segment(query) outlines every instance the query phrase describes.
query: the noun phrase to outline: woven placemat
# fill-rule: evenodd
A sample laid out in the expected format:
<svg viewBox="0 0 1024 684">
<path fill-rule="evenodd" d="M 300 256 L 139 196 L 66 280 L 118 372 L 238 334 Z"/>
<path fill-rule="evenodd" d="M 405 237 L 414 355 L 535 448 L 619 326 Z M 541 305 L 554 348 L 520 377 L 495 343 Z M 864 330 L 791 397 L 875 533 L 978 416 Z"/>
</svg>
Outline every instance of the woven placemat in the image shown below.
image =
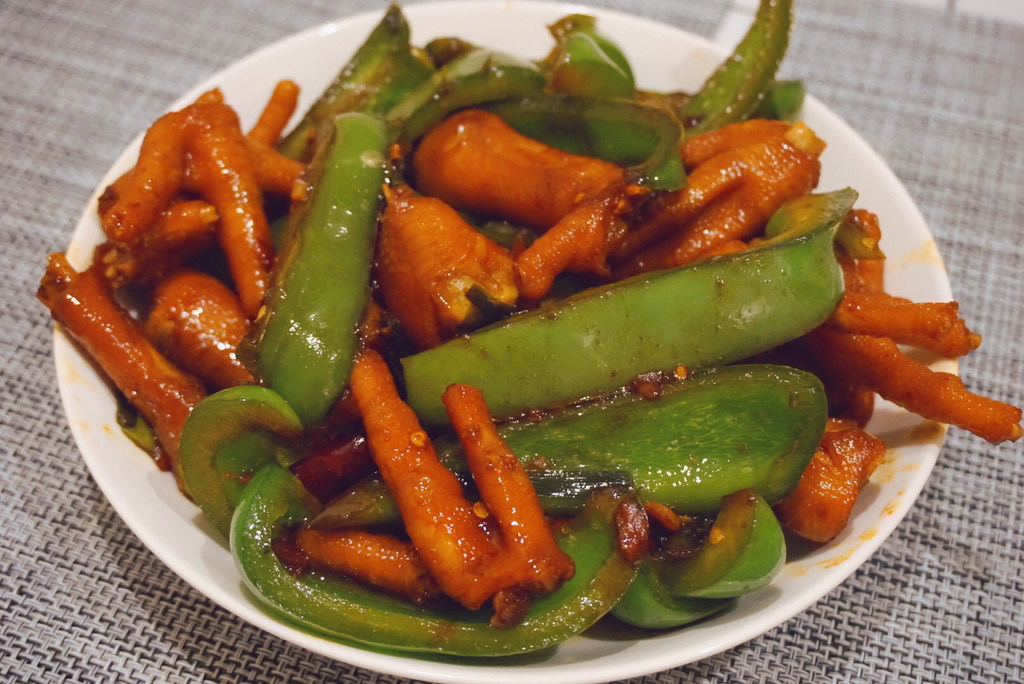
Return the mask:
<svg viewBox="0 0 1024 684">
<path fill-rule="evenodd" d="M 91 480 L 68 430 L 55 386 L 49 317 L 34 295 L 47 253 L 62 250 L 94 185 L 127 143 L 193 84 L 267 42 L 345 14 L 384 7 L 385 2 L 308 0 L 274 3 L 142 0 L 138 1 L 6 0 L 0 3 L 0 112 L 0 223 L 5 296 L 0 301 L 0 367 L 4 390 L 0 490 L 0 679 L 29 682 L 270 682 L 291 681 L 398 682 L 403 680 L 323 658 L 253 628 L 207 600 L 161 564 L 127 529 Z M 964 315 L 985 337 L 983 348 L 960 365 L 969 388 L 996 398 L 1024 405 L 1024 306 L 1019 295 L 1024 254 L 1024 116 L 1024 28 L 893 1 L 804 0 L 797 5 L 798 25 L 783 74 L 805 79 L 810 91 L 847 120 L 885 157 L 921 208 L 939 244 Z M 859 571 L 822 601 L 757 639 L 688 667 L 640 678 L 634 682 L 735 681 L 772 682 L 870 681 L 991 682 L 1024 681 L 1024 545 L 1021 534 L 1024 469 L 1019 444 L 994 447 L 954 428 L 924 493 L 895 533 Z M 729 8 L 728 2 L 620 0 L 591 3 L 641 14 L 711 37 Z"/>
</svg>

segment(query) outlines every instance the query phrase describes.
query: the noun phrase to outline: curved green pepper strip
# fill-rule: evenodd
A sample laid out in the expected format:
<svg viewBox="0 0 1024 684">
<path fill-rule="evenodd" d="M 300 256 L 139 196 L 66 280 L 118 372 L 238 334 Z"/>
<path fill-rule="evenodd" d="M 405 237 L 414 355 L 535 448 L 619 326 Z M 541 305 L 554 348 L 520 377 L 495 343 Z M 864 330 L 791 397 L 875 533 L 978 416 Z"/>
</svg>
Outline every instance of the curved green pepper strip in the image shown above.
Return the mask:
<svg viewBox="0 0 1024 684">
<path fill-rule="evenodd" d="M 668 629 L 688 624 L 722 611 L 734 605 L 736 601 L 729 599 L 704 599 L 673 596 L 666 592 L 657 578 L 653 576 L 653 568 L 648 564 L 642 564 L 638 577 L 612 610 L 611 615 L 627 624 L 647 629 Z"/>
<path fill-rule="evenodd" d="M 385 118 L 396 131 L 398 140 L 403 143 L 412 143 L 449 114 L 461 108 L 486 104 L 502 100 L 520 98 L 543 91 L 546 77 L 534 64 L 513 56 L 483 48 L 477 48 L 457 57 L 440 69 L 428 80 L 388 111 Z"/>
<path fill-rule="evenodd" d="M 664 557 L 648 557 L 643 560 L 639 575 L 612 612 L 613 616 L 633 626 L 656 629 L 675 627 L 692 622 L 730 607 L 734 598 L 767 586 L 785 563 L 785 541 L 783 533 L 771 509 L 763 498 L 747 490 L 736 492 L 725 497 L 715 523 L 717 543 L 706 541 L 693 557 L 680 561 L 670 560 Z"/>
<path fill-rule="evenodd" d="M 602 98 L 632 98 L 635 90 L 635 81 L 631 66 L 619 47 L 613 42 L 596 31 L 596 18 L 583 14 L 573 14 L 562 18 L 549 28 L 557 43 L 555 48 L 545 61 L 543 65 L 548 72 L 548 87 L 551 91 L 578 96 Z"/>
<path fill-rule="evenodd" d="M 574 577 L 550 594 L 535 599 L 522 622 L 506 629 L 490 626 L 488 610 L 468 611 L 461 608 L 420 608 L 346 580 L 311 575 L 296 578 L 272 553 L 272 542 L 282 528 L 299 523 L 316 512 L 316 502 L 285 468 L 272 464 L 263 468 L 247 486 L 232 523 L 231 547 L 246 584 L 276 614 L 316 633 L 392 650 L 468 656 L 493 656 L 527 652 L 554 645 L 588 628 L 613 607 L 636 575 L 636 566 L 618 551 L 614 514 L 626 494 L 610 490 L 597 494 L 580 515 L 555 532 L 559 546 L 572 557 L 577 567 Z"/>
<path fill-rule="evenodd" d="M 772 85 L 774 77 L 787 49 L 792 20 L 792 0 L 761 0 L 754 22 L 731 56 L 720 66 L 679 112 L 689 135 L 716 129 L 727 124 L 744 120 L 755 111 Z"/>
<path fill-rule="evenodd" d="M 488 108 L 520 133 L 561 150 L 579 155 L 597 158 L 625 167 L 629 182 L 663 190 L 675 190 L 685 184 L 685 172 L 678 149 L 682 131 L 676 119 L 663 109 L 648 107 L 627 100 L 610 100 L 562 95 L 544 94 L 518 100 L 499 103 Z"/>
<path fill-rule="evenodd" d="M 757 508 L 754 514 L 753 529 L 748 543 L 734 563 L 714 582 L 703 588 L 691 588 L 686 591 L 686 596 L 693 598 L 727 598 L 739 596 L 756 590 L 768 585 L 780 572 L 786 561 L 786 545 L 784 532 L 770 507 L 763 498 L 757 496 Z"/>
<path fill-rule="evenodd" d="M 307 159 L 312 151 L 311 140 L 321 128 L 339 114 L 352 111 L 381 115 L 430 78 L 434 71 L 433 67 L 410 46 L 410 28 L 401 10 L 397 5 L 391 5 L 380 22 L 296 126 L 280 143 L 279 150 L 284 156 L 296 159 Z"/>
<path fill-rule="evenodd" d="M 320 423 L 346 386 L 357 343 L 357 330 L 370 294 L 370 271 L 374 250 L 380 193 L 385 176 L 385 160 L 390 138 L 381 120 L 358 112 L 337 116 L 326 140 L 311 163 L 308 177 L 312 185 L 306 202 L 291 212 L 288 230 L 275 269 L 274 281 L 267 295 L 265 311 L 257 321 L 252 335 L 240 345 L 239 353 L 269 387 L 280 393 L 307 427 Z"/>
<path fill-rule="evenodd" d="M 448 420 L 440 399 L 446 386 L 457 381 L 481 389 L 496 419 L 612 393 L 645 372 L 674 370 L 679 364 L 691 370 L 734 362 L 792 339 L 820 325 L 833 311 L 843 291 L 841 270 L 835 258 L 832 241 L 836 227 L 856 199 L 856 192 L 849 189 L 821 195 L 810 195 L 780 209 L 770 223 L 781 232 L 754 249 L 672 270 L 650 273 L 586 291 L 402 359 L 408 402 L 425 423 L 442 424 Z"/>
<path fill-rule="evenodd" d="M 730 598 L 750 592 L 769 584 L 785 562 L 785 542 L 782 530 L 767 502 L 751 490 L 740 490 L 724 497 L 713 527 L 716 538 L 707 540 L 692 558 L 682 561 L 653 557 L 646 561 L 654 567 L 656 576 L 670 595 L 694 598 Z"/>
<path fill-rule="evenodd" d="M 289 405 L 274 390 L 253 385 L 230 388 L 205 397 L 191 412 L 184 425 L 179 444 L 181 472 L 187 491 L 215 528 L 227 536 L 233 511 L 249 479 L 266 464 L 277 462 L 288 466 L 294 457 L 286 439 L 298 436 L 303 430 L 302 424 Z"/>
</svg>

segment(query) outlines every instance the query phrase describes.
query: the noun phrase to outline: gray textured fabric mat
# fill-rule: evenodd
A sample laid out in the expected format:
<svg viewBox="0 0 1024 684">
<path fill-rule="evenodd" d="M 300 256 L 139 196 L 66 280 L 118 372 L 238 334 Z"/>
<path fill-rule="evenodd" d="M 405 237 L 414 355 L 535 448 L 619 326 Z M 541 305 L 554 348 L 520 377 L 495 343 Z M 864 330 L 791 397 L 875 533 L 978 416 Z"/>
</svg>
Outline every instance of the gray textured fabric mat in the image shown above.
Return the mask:
<svg viewBox="0 0 1024 684">
<path fill-rule="evenodd" d="M 0 355 L 4 394 L 0 438 L 0 678 L 9 681 L 145 682 L 401 681 L 306 652 L 241 622 L 176 578 L 129 532 L 90 479 L 64 420 L 54 380 L 49 316 L 34 297 L 46 254 L 63 248 L 90 192 L 121 149 L 187 88 L 259 46 L 309 26 L 386 3 L 373 0 L 295 0 L 275 3 L 193 0 L 0 0 L 0 229 L 4 277 Z M 986 342 L 960 366 L 970 389 L 1024 406 L 1024 304 L 1020 295 L 1024 262 L 1024 27 L 891 1 L 802 0 L 797 7 L 798 26 L 783 73 L 806 80 L 809 90 L 840 114 L 883 155 L 920 205 L 944 257 L 962 313 Z M 1020 444 L 995 447 L 953 428 L 930 481 L 912 511 L 880 551 L 839 588 L 795 618 L 748 643 L 688 667 L 635 680 L 644 683 L 696 681 L 922 681 L 935 682 L 1024 681 L 1024 538 L 1021 533 L 1024 474 Z M 712 36 L 729 7 L 723 1 L 595 0 L 593 4 L 635 12 Z"/>
</svg>

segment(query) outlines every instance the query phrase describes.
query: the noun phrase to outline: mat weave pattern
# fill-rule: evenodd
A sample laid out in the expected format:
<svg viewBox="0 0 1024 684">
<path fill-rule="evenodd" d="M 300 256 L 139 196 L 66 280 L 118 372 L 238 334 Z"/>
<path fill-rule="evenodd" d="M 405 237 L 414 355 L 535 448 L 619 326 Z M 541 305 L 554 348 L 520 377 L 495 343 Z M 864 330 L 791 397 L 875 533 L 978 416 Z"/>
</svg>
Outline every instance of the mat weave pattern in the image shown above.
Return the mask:
<svg viewBox="0 0 1024 684">
<path fill-rule="evenodd" d="M 0 680 L 24 682 L 405 682 L 315 655 L 245 624 L 198 593 L 159 562 L 124 525 L 90 478 L 67 427 L 56 389 L 49 316 L 34 297 L 46 254 L 63 249 L 94 185 L 126 144 L 186 89 L 254 49 L 298 30 L 365 9 L 384 9 L 384 0 L 296 0 L 256 3 L 239 0 L 0 0 L 0 232 L 4 295 L 0 301 L 0 372 L 4 394 L 0 428 Z M 957 299 L 970 325 L 984 334 L 983 350 L 960 365 L 969 388 L 999 399 L 1024 405 L 1024 277 L 1024 27 L 893 0 L 798 0 L 798 26 L 783 74 L 805 79 L 809 90 L 857 129 L 892 166 L 926 217 L 945 260 Z M 638 684 L 689 682 L 1024 682 L 1024 467 L 1020 444 L 995 447 L 953 428 L 926 489 L 893 536 L 846 583 L 793 619 L 750 642 L 690 666 L 633 680 Z M 631 11 L 710 37 L 729 8 L 723 0 L 592 0 L 592 4 Z"/>
</svg>

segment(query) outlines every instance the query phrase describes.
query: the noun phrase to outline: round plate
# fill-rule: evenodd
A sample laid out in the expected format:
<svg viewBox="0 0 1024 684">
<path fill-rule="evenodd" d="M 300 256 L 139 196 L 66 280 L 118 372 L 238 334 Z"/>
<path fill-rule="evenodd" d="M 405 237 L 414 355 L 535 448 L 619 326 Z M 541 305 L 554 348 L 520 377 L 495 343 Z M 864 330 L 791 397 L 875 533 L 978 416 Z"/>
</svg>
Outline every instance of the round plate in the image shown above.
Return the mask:
<svg viewBox="0 0 1024 684">
<path fill-rule="evenodd" d="M 244 588 L 224 539 L 207 524 L 197 508 L 182 496 L 169 474 L 157 471 L 149 457 L 126 440 L 114 421 L 115 405 L 109 386 L 58 330 L 55 336 L 55 356 L 59 385 L 70 426 L 90 471 L 115 510 L 157 557 L 198 591 L 251 624 L 312 651 L 367 668 L 412 678 L 450 682 L 520 682 L 527 678 L 564 684 L 621 679 L 672 668 L 718 653 L 770 630 L 816 601 L 844 580 L 880 546 L 911 506 L 932 469 L 946 430 L 881 401 L 869 430 L 886 440 L 890 451 L 860 499 L 848 529 L 830 544 L 798 550 L 772 586 L 742 598 L 734 609 L 696 625 L 651 636 L 603 626 L 539 654 L 490 660 L 429 659 L 376 652 L 312 635 L 270 617 Z M 505 0 L 498 2 L 444 2 L 412 5 L 406 9 L 416 45 L 436 36 L 453 35 L 529 58 L 542 58 L 552 46 L 546 26 L 566 13 L 583 11 L 597 16 L 599 29 L 623 47 L 643 88 L 695 90 L 724 57 L 721 49 L 680 29 L 616 12 L 573 5 Z M 884 234 L 888 290 L 917 301 L 944 301 L 951 298 L 948 280 L 933 241 L 918 210 L 890 169 L 854 131 L 813 97 L 807 97 L 802 117 L 827 143 L 819 191 L 851 186 L 860 191 L 859 205 L 879 214 Z M 304 89 L 299 111 L 304 111 L 381 18 L 382 11 L 357 15 L 292 36 L 246 57 L 185 94 L 171 109 L 180 109 L 205 90 L 218 86 L 241 117 L 245 127 L 252 124 L 277 80 L 291 78 Z M 73 266 L 84 268 L 101 236 L 93 198 L 84 212 L 67 251 Z M 95 193 L 134 164 L 139 142 L 138 138 L 115 163 Z M 944 363 L 942 370 L 955 370 L 955 364 Z"/>
</svg>

